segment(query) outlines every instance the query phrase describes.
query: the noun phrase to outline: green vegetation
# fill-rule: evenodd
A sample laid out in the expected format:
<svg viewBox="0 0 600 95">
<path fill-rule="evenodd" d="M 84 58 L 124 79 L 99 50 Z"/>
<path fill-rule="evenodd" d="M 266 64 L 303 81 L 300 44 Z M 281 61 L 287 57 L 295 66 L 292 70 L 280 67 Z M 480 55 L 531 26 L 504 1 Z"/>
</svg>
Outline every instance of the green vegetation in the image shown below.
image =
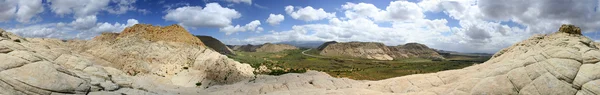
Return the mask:
<svg viewBox="0 0 600 95">
<path fill-rule="evenodd" d="M 276 69 L 269 73 L 269 75 L 279 75 L 287 73 L 302 73 L 308 70 L 316 70 L 325 72 L 335 77 L 344 77 L 361 80 L 377 80 L 413 74 L 428 73 L 436 72 L 445 70 L 458 69 L 462 68 L 486 61 L 490 57 L 484 57 L 462 56 L 454 55 L 444 56 L 448 59 L 439 61 L 433 61 L 429 59 L 420 59 L 416 58 L 412 59 L 407 59 L 388 61 L 371 60 L 365 59 L 345 58 L 335 57 L 337 58 L 325 57 L 313 57 L 304 55 L 300 52 L 304 50 L 290 50 L 276 53 L 256 52 L 236 52 L 237 55 L 228 57 L 241 62 L 250 64 L 252 67 L 257 68 L 262 65 L 269 67 L 267 68 L 277 67 L 282 69 Z M 313 55 L 317 55 L 319 51 L 311 50 L 304 53 Z"/>
<path fill-rule="evenodd" d="M 196 86 L 201 86 L 203 84 L 200 82 L 195 83 Z"/>
</svg>

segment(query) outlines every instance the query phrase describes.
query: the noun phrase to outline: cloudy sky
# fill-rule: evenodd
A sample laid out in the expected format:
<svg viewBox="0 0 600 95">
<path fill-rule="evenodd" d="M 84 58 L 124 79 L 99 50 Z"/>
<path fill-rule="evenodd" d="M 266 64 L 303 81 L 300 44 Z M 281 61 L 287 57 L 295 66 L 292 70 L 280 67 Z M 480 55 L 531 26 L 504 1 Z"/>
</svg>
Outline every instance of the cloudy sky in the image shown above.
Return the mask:
<svg viewBox="0 0 600 95">
<path fill-rule="evenodd" d="M 192 33 L 196 35 L 207 35 L 212 36 L 228 44 L 258 44 L 268 42 L 274 43 L 278 42 L 329 41 L 357 41 L 380 42 L 392 46 L 412 42 L 422 43 L 437 49 L 450 50 L 464 52 L 481 52 L 492 53 L 525 39 L 535 34 L 545 34 L 555 32 L 562 23 L 574 24 L 582 28 L 585 35 L 596 40 L 600 39 L 600 11 L 600 2 L 596 0 L 407 0 L 390 1 L 386 0 L 238 0 L 0 0 L 0 28 L 27 37 L 44 37 L 66 39 L 89 39 L 103 32 L 120 32 L 126 27 L 141 23 L 164 26 L 174 24 L 182 25 Z"/>
</svg>

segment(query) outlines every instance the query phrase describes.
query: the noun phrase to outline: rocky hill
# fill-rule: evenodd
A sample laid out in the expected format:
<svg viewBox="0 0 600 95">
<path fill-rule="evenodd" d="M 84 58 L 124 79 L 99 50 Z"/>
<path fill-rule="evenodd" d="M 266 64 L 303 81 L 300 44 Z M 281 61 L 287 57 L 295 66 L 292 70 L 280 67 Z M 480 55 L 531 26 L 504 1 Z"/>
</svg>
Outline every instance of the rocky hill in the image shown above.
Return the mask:
<svg viewBox="0 0 600 95">
<path fill-rule="evenodd" d="M 127 28 L 122 34 L 110 33 L 104 33 L 92 40 L 73 40 L 65 42 L 55 39 L 31 38 L 22 38 L 0 29 L 0 76 L 0 94 L 5 95 L 38 94 L 48 95 L 53 94 L 131 94 L 196 94 L 200 93 L 198 88 L 203 88 L 217 85 L 230 84 L 253 77 L 253 69 L 250 65 L 237 62 L 212 50 L 205 48 L 198 38 L 174 38 L 178 37 L 186 37 L 190 34 L 181 27 L 176 25 L 160 28 L 148 25 L 137 25 Z M 172 37 L 160 37 L 156 35 L 167 35 Z M 155 34 L 144 34 L 146 33 L 157 33 Z M 190 91 L 179 91 L 184 89 Z"/>
<path fill-rule="evenodd" d="M 195 36 L 197 37 L 208 47 L 222 54 L 236 55 L 235 54 L 228 46 L 227 46 L 220 41 L 210 36 Z"/>
<path fill-rule="evenodd" d="M 259 77 L 250 83 L 238 83 L 230 85 L 215 87 L 207 89 L 214 94 L 328 94 L 338 94 L 342 95 L 355 94 L 394 94 L 417 95 L 460 95 L 471 94 L 480 95 L 484 94 L 489 95 L 509 94 L 536 95 L 595 95 L 600 93 L 600 68 L 600 50 L 595 46 L 592 40 L 582 35 L 577 31 L 567 31 L 562 30 L 552 34 L 544 35 L 536 35 L 524 41 L 515 44 L 495 54 L 495 57 L 484 63 L 457 70 L 444 71 L 436 73 L 412 75 L 377 81 L 359 81 L 343 78 L 334 78 L 324 73 L 311 71 L 303 74 L 288 74 L 276 77 L 270 76 Z M 565 25 L 562 27 L 573 27 L 575 26 Z"/>
<path fill-rule="evenodd" d="M 286 50 L 291 50 L 298 49 L 297 47 L 285 44 L 280 44 L 264 43 L 266 44 L 258 45 L 250 45 L 252 44 L 244 45 L 229 45 L 230 48 L 236 51 L 254 52 L 278 52 Z"/>
<path fill-rule="evenodd" d="M 323 72 L 311 71 L 301 74 L 292 73 L 279 76 L 261 75 L 254 75 L 249 65 L 236 62 L 212 50 L 181 42 L 159 41 L 150 41 L 134 37 L 125 37 L 110 43 L 94 44 L 100 41 L 72 41 L 66 43 L 56 39 L 32 38 L 23 38 L 0 29 L 0 76 L 0 95 L 22 95 L 41 94 L 45 95 L 70 94 L 113 95 L 173 95 L 180 94 L 184 95 L 197 94 L 220 95 L 292 94 L 299 95 L 311 94 L 362 95 L 398 94 L 407 95 L 463 95 L 467 94 L 486 95 L 596 95 L 600 92 L 600 51 L 592 40 L 580 34 L 579 28 L 568 25 L 563 25 L 572 28 L 545 35 L 537 35 L 498 52 L 487 62 L 461 69 L 425 74 L 419 74 L 392 78 L 378 81 L 356 80 L 332 77 Z M 86 45 L 70 45 L 73 44 L 88 44 L 97 46 L 81 52 L 72 50 Z M 130 71 L 134 70 L 147 71 L 135 73 Z"/>
<path fill-rule="evenodd" d="M 332 43 L 328 45 L 323 49 L 320 51 L 320 55 L 330 56 L 341 57 L 349 57 L 362 58 L 380 60 L 393 60 L 394 58 L 387 53 L 391 50 L 388 47 L 381 43 L 369 42 L 349 42 L 345 43 Z"/>
<path fill-rule="evenodd" d="M 317 48 L 317 50 L 320 50 L 320 55 L 342 57 L 350 57 L 370 59 L 381 60 L 389 60 L 409 58 L 417 58 L 438 59 L 445 59 L 434 50 L 422 44 L 416 43 L 408 43 L 404 45 L 392 46 L 386 46 L 382 43 L 370 42 L 354 42 L 340 43 L 333 41 L 331 42 L 327 42 Z"/>
<path fill-rule="evenodd" d="M 147 24 L 137 24 L 135 25 L 127 28 L 122 31 L 118 37 L 118 38 L 129 37 L 131 36 L 136 37 L 147 39 L 149 41 L 160 41 L 177 42 L 181 42 L 189 44 L 200 45 L 202 46 L 204 44 L 198 38 L 191 34 L 181 26 L 180 26 L 176 24 L 170 26 L 162 27 L 158 26 L 154 26 Z"/>
</svg>

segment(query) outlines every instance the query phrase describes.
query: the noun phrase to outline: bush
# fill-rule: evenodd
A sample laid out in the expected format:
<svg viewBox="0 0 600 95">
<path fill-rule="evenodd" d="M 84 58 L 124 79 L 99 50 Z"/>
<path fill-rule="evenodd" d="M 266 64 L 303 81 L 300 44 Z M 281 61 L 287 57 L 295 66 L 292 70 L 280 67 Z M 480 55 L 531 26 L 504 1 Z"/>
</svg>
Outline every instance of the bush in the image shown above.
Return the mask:
<svg viewBox="0 0 600 95">
<path fill-rule="evenodd" d="M 203 84 L 200 82 L 195 83 L 196 86 L 201 86 Z"/>
</svg>

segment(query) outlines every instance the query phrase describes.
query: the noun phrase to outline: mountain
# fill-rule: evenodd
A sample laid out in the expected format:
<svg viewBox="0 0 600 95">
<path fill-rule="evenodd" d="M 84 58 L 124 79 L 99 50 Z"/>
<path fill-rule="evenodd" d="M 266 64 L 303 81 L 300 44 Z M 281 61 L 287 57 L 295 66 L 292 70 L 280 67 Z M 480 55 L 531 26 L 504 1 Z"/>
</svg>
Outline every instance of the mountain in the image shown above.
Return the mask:
<svg viewBox="0 0 600 95">
<path fill-rule="evenodd" d="M 284 42 L 279 42 L 275 44 L 285 44 L 290 45 L 301 48 L 316 48 L 326 42 L 320 41 L 288 41 Z"/>
<path fill-rule="evenodd" d="M 600 50 L 592 40 L 582 35 L 580 29 L 572 25 L 563 25 L 558 32 L 544 35 L 535 35 L 523 41 L 517 43 L 498 52 L 488 61 L 461 69 L 442 71 L 436 73 L 418 74 L 392 78 L 377 81 L 363 80 L 354 80 L 346 78 L 335 78 L 323 72 L 311 71 L 302 74 L 291 73 L 278 76 L 264 75 L 253 75 L 253 68 L 248 65 L 237 62 L 217 52 L 195 43 L 183 42 L 176 40 L 148 37 L 141 35 L 119 35 L 114 41 L 92 40 L 73 40 L 65 42 L 57 39 L 37 38 L 24 38 L 0 29 L 0 95 L 53 95 L 70 94 L 111 95 L 199 95 L 219 95 L 294 94 L 378 95 L 385 94 L 428 95 L 484 94 L 488 95 L 594 95 L 600 93 Z M 355 43 L 362 47 L 377 50 L 388 46 L 382 46 L 376 43 Z M 106 38 L 115 37 L 110 34 L 100 38 Z"/>
<path fill-rule="evenodd" d="M 203 36 L 197 35 L 199 36 L 195 36 L 197 37 L 208 47 L 222 54 L 231 55 L 235 55 L 235 53 L 227 46 L 217 39 L 214 38 L 210 36 Z"/>
<path fill-rule="evenodd" d="M 392 46 L 386 46 L 382 43 L 372 42 L 352 42 L 340 43 L 333 41 L 331 42 L 327 42 L 317 48 L 317 50 L 320 50 L 320 55 L 342 57 L 349 57 L 370 59 L 381 60 L 389 60 L 411 58 L 416 58 L 439 59 L 445 59 L 440 55 L 434 50 L 422 44 L 416 43 L 408 43 L 404 45 Z"/>
<path fill-rule="evenodd" d="M 228 47 L 229 47 L 235 51 L 255 52 L 278 52 L 286 50 L 290 50 L 299 49 L 296 47 L 291 45 L 283 44 L 278 44 L 264 43 L 266 44 L 258 45 L 250 45 L 252 44 L 244 45 L 228 45 Z"/>
<path fill-rule="evenodd" d="M 454 51 L 440 50 L 436 50 L 436 52 L 437 52 L 441 55 L 456 55 L 471 56 L 491 56 L 494 54 L 484 53 L 463 53 Z"/>
</svg>

